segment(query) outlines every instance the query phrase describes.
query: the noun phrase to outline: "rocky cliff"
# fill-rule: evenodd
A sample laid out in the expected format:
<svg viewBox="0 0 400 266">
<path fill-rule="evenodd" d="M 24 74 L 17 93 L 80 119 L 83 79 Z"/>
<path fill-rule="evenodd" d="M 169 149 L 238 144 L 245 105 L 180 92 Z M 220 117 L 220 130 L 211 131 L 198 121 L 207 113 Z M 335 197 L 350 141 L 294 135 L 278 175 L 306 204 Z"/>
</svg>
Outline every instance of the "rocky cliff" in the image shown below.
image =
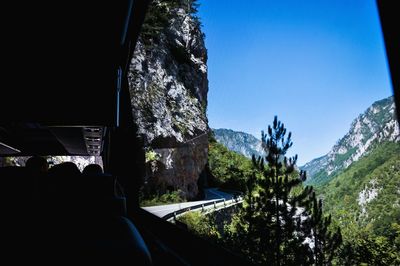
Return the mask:
<svg viewBox="0 0 400 266">
<path fill-rule="evenodd" d="M 172 189 L 178 189 L 182 190 L 186 198 L 193 198 L 198 193 L 197 180 L 207 161 L 208 137 L 207 139 L 208 125 L 206 113 L 208 85 L 207 72 L 207 52 L 199 19 L 196 15 L 196 1 L 190 0 L 154 0 L 151 4 L 131 62 L 128 76 L 134 117 L 139 129 L 139 134 L 144 136 L 147 153 L 146 160 L 152 165 L 147 173 L 146 182 L 161 192 Z"/>
<path fill-rule="evenodd" d="M 322 184 L 327 182 L 336 174 L 345 169 L 370 151 L 376 145 L 385 141 L 400 141 L 399 125 L 396 119 L 395 105 L 393 96 L 374 102 L 366 111 L 358 116 L 351 124 L 349 132 L 336 143 L 328 154 L 313 160 L 300 168 L 307 171 L 309 177 L 308 182 L 312 184 Z"/>
</svg>

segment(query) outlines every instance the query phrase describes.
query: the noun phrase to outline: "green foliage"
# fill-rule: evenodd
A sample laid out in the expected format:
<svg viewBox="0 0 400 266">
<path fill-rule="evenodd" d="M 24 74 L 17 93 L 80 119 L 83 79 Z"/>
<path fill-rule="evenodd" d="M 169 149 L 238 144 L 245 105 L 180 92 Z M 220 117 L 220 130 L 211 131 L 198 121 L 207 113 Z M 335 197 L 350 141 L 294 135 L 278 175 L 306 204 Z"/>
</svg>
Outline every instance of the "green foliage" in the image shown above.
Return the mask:
<svg viewBox="0 0 400 266">
<path fill-rule="evenodd" d="M 327 217 L 323 215 L 322 200 L 318 200 L 314 191 L 310 198 L 311 208 L 310 212 L 311 214 L 309 218 L 306 223 L 312 231 L 311 233 L 314 244 L 313 252 L 313 256 L 315 260 L 315 265 L 329 265 L 332 261 L 334 257 L 336 251 L 342 242 L 342 237 L 340 227 L 336 228 L 336 232 L 331 232 L 330 228 L 331 222 L 331 215 L 327 216 Z"/>
<path fill-rule="evenodd" d="M 391 142 L 387 142 L 378 146 L 367 155 L 356 162 L 326 185 L 319 189 L 324 196 L 324 201 L 325 205 L 335 218 L 342 220 L 342 216 L 349 212 L 355 215 L 354 219 L 359 227 L 364 227 L 368 226 L 372 233 L 379 235 L 388 236 L 392 222 L 400 220 L 400 203 L 397 192 L 400 187 L 400 144 Z M 365 210 L 368 215 L 363 214 L 358 201 L 360 192 L 364 190 L 370 190 L 374 188 L 378 191 L 378 196 L 365 205 Z"/>
<path fill-rule="evenodd" d="M 304 188 L 299 180 L 299 173 L 288 171 L 295 162 L 295 157 L 291 162 L 283 159 L 286 151 L 291 145 L 290 138 L 284 139 L 285 131 L 282 124 L 274 120 L 274 126 L 268 130 L 268 139 L 263 133 L 263 142 L 270 152 L 265 162 L 261 159 L 253 160 L 253 168 L 246 163 L 242 172 L 238 171 L 240 160 L 236 160 L 236 154 L 229 151 L 221 145 L 210 134 L 210 156 L 213 173 L 222 185 L 228 180 L 240 180 L 242 191 L 247 191 L 243 207 L 233 218 L 231 223 L 225 225 L 225 231 L 220 240 L 229 248 L 246 256 L 256 263 L 273 265 L 292 264 L 339 265 L 400 265 L 400 200 L 398 196 L 400 185 L 400 143 L 388 142 L 374 145 L 368 154 L 342 172 L 338 173 L 326 184 L 318 188 L 318 192 L 322 193 L 319 201 L 311 187 Z M 364 212 L 359 205 L 359 192 L 374 189 L 378 191 L 376 197 L 364 205 Z M 301 222 L 293 216 L 290 208 L 283 208 L 285 201 L 291 206 L 303 207 L 307 218 Z M 312 239 L 314 247 L 308 247 L 303 241 L 306 237 Z M 324 216 L 322 209 L 322 201 L 324 206 L 333 216 Z M 352 152 L 351 150 L 340 159 L 345 160 Z M 327 172 L 320 172 L 322 177 Z M 343 236 L 343 245 L 340 244 Z"/>
<path fill-rule="evenodd" d="M 144 207 L 161 205 L 177 203 L 185 202 L 185 201 L 181 195 L 182 191 L 178 190 L 161 194 L 151 195 L 147 195 L 145 198 L 143 195 L 140 201 L 140 206 Z"/>
<path fill-rule="evenodd" d="M 171 17 L 168 6 L 164 1 L 151 1 L 150 6 L 149 4 L 148 10 L 141 29 L 141 36 L 145 44 L 149 45 L 166 29 L 169 24 Z"/>
<path fill-rule="evenodd" d="M 171 20 L 176 17 L 175 13 L 170 11 L 178 8 L 182 8 L 200 25 L 199 19 L 196 14 L 197 14 L 199 5 L 196 0 L 155 0 L 150 2 L 147 13 L 142 26 L 141 32 L 141 36 L 143 41 L 145 45 L 149 46 L 160 37 L 160 34 L 164 32 L 167 28 Z"/>
<path fill-rule="evenodd" d="M 373 236 L 367 232 L 363 231 L 357 234 L 354 238 L 345 242 L 343 246 L 339 249 L 336 264 L 341 265 L 400 265 L 400 251 L 398 247 L 394 246 L 388 238 L 381 236 L 377 237 Z"/>
<path fill-rule="evenodd" d="M 188 212 L 182 215 L 177 218 L 178 221 L 185 224 L 189 228 L 187 229 L 195 234 L 207 239 L 212 240 L 216 240 L 221 237 L 218 231 L 212 216 L 208 215 L 204 215 L 204 214 L 198 211 L 194 211 L 192 212 Z"/>
<path fill-rule="evenodd" d="M 398 191 L 400 187 L 400 143 L 387 142 L 375 146 L 370 153 L 339 174 L 327 184 L 319 189 L 323 196 L 325 205 L 332 214 L 334 219 L 334 224 L 342 228 L 344 243 L 339 252 L 338 265 L 398 265 L 400 251 L 399 240 L 400 202 Z M 363 205 L 364 211 L 359 204 L 359 192 L 375 190 L 377 194 L 375 198 Z"/>
<path fill-rule="evenodd" d="M 216 142 L 212 135 L 210 135 L 211 141 L 209 142 L 209 146 L 208 161 L 210 170 L 214 178 L 216 185 L 224 188 L 237 190 L 241 191 L 245 191 L 246 187 L 246 182 L 248 178 L 251 174 L 253 170 L 251 161 L 242 155 L 241 155 L 229 150 L 224 146 Z"/>
<path fill-rule="evenodd" d="M 145 161 L 146 163 L 156 161 L 160 159 L 160 155 L 158 154 L 153 150 L 148 150 L 145 154 Z"/>
<path fill-rule="evenodd" d="M 157 168 L 158 170 L 157 164 L 159 161 L 161 157 L 160 155 L 155 152 L 155 151 L 150 148 L 148 148 L 145 153 L 145 160 L 146 166 L 150 169 L 152 173 L 156 172 Z"/>
<path fill-rule="evenodd" d="M 205 99 L 201 102 L 202 110 L 203 114 L 206 115 L 207 115 L 207 106 L 208 104 L 206 99 Z"/>
<path fill-rule="evenodd" d="M 328 182 L 330 180 L 330 176 L 328 174 L 325 170 L 321 170 L 315 174 L 313 178 L 310 182 L 307 182 L 307 184 L 312 185 L 317 187 Z"/>
<path fill-rule="evenodd" d="M 208 133 L 208 139 L 209 143 L 217 143 L 217 140 L 215 138 L 215 132 L 214 134 L 213 130 L 209 130 Z"/>
</svg>

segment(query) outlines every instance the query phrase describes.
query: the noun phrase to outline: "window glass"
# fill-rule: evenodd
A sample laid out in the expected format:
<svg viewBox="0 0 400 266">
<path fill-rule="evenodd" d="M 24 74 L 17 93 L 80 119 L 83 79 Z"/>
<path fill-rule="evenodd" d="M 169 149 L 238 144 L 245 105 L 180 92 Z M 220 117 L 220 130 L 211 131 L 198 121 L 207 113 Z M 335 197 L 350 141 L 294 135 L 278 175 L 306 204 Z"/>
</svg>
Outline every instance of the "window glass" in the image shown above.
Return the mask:
<svg viewBox="0 0 400 266">
<path fill-rule="evenodd" d="M 134 117 L 145 143 L 145 175 L 140 197 L 141 207 L 159 217 L 185 227 L 192 232 L 232 250 L 255 263 L 276 265 L 297 264 L 366 264 L 383 263 L 393 265 L 399 263 L 400 211 L 400 163 L 399 128 L 376 5 L 374 1 L 256 1 L 156 0 L 151 3 L 131 62 L 128 76 Z"/>
</svg>

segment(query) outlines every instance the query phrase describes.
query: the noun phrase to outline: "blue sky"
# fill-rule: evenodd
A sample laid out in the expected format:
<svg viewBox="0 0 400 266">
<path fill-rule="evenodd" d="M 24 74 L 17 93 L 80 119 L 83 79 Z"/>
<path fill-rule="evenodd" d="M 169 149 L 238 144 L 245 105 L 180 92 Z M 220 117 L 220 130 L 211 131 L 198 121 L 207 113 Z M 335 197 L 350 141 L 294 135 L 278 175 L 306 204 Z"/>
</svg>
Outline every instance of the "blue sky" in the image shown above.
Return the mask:
<svg viewBox="0 0 400 266">
<path fill-rule="evenodd" d="M 347 132 L 352 121 L 375 101 L 392 95 L 383 41 L 375 2 L 371 0 L 298 1 L 272 0 L 199 0 L 200 5 L 199 12 L 206 38 L 206 46 L 208 50 L 208 76 L 209 82 L 208 105 L 208 115 L 209 123 L 212 128 L 229 128 L 250 133 L 259 138 L 261 130 L 266 129 L 276 114 L 292 134 L 293 146 L 291 154 L 297 153 L 299 157 L 298 166 L 328 152 L 338 139 Z"/>
</svg>

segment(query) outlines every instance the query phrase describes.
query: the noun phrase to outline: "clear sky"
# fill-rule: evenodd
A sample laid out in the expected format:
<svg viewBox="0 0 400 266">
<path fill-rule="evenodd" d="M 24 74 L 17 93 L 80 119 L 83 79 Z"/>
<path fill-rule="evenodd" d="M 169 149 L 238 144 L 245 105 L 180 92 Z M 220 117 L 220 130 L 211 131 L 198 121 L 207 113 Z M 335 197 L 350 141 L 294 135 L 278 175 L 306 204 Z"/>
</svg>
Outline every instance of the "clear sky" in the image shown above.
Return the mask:
<svg viewBox="0 0 400 266">
<path fill-rule="evenodd" d="M 276 114 L 292 134 L 293 145 L 292 152 L 299 155 L 298 166 L 307 162 L 328 152 L 339 138 L 347 132 L 352 121 L 375 101 L 393 95 L 390 83 L 383 41 L 376 5 L 373 0 L 338 0 L 330 1 L 316 0 L 312 1 L 286 0 L 199 0 L 200 5 L 199 12 L 206 38 L 206 46 L 208 50 L 208 76 L 209 82 L 208 105 L 208 115 L 209 123 L 212 128 L 227 128 L 250 133 L 259 138 L 261 130 L 266 129 Z"/>
</svg>

